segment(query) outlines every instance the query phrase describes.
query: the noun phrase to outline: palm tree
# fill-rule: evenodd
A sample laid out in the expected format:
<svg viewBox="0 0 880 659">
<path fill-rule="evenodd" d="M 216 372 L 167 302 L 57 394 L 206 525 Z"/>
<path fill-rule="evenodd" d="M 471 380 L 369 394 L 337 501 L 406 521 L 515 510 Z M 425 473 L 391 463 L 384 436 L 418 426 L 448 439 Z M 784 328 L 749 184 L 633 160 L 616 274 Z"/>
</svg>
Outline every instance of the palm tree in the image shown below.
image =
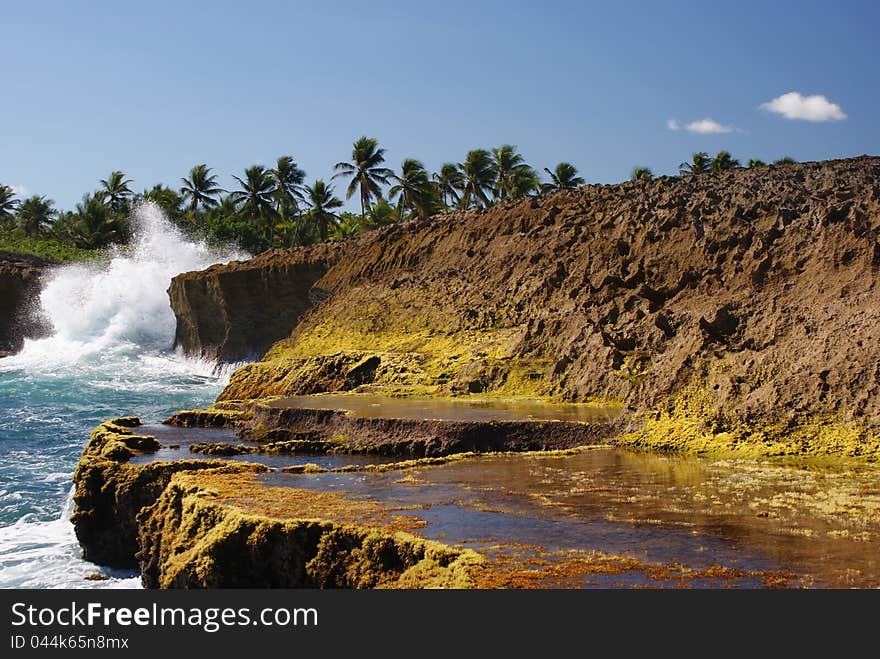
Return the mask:
<svg viewBox="0 0 880 659">
<path fill-rule="evenodd" d="M 58 211 L 54 220 L 51 224 L 47 232 L 48 236 L 60 242 L 64 242 L 71 243 L 73 235 L 72 227 L 76 219 L 76 214 L 70 211 Z"/>
<path fill-rule="evenodd" d="M 229 226 L 236 222 L 238 206 L 230 193 L 223 196 L 218 200 L 216 205 L 206 210 L 204 217 L 204 222 L 209 232 L 216 234 L 223 234 L 216 236 L 222 240 L 228 240 L 230 237 L 226 231 Z"/>
<path fill-rule="evenodd" d="M 404 211 L 408 210 L 421 219 L 429 216 L 433 210 L 434 191 L 426 169 L 420 161 L 413 159 L 407 159 L 402 162 L 401 175 L 391 174 L 390 178 L 397 182 L 389 189 L 389 199 L 399 198 L 397 211 L 399 220 L 402 220 Z"/>
<path fill-rule="evenodd" d="M 471 150 L 466 156 L 465 162 L 458 164 L 464 180 L 460 202 L 461 208 L 467 208 L 475 204 L 487 207 L 491 204 L 487 193 L 494 191 L 496 181 L 492 157 L 489 152 L 483 149 Z"/>
<path fill-rule="evenodd" d="M 240 212 L 249 218 L 262 228 L 265 239 L 271 243 L 274 226 L 272 195 L 274 188 L 274 182 L 269 172 L 262 165 L 255 165 L 246 169 L 244 179 L 234 176 L 232 177 L 240 184 L 241 189 L 232 192 L 231 197 L 240 207 Z"/>
<path fill-rule="evenodd" d="M 43 234 L 45 228 L 51 223 L 52 219 L 56 212 L 53 206 L 53 201 L 43 196 L 34 195 L 22 201 L 18 207 L 17 214 L 17 221 L 20 228 L 29 236 L 35 237 L 39 235 Z"/>
<path fill-rule="evenodd" d="M 514 145 L 507 144 L 492 149 L 492 167 L 495 178 L 495 185 L 494 194 L 496 199 L 501 199 L 528 194 L 528 191 L 523 192 L 523 187 L 528 188 L 527 182 L 538 179 L 533 169 L 526 164 L 521 154 L 517 153 Z M 517 191 L 521 194 L 512 194 Z"/>
<path fill-rule="evenodd" d="M 299 211 L 299 204 L 305 201 L 302 191 L 306 174 L 290 156 L 282 156 L 277 159 L 276 167 L 267 171 L 275 184 L 273 194 L 275 198 L 277 207 L 280 213 L 282 206 L 286 205 L 292 207 L 295 211 Z"/>
<path fill-rule="evenodd" d="M 554 192 L 562 190 L 569 190 L 585 184 L 585 180 L 578 175 L 578 171 L 574 165 L 566 162 L 562 162 L 557 164 L 554 171 L 544 167 L 544 171 L 550 176 L 551 182 L 541 185 L 541 192 Z"/>
<path fill-rule="evenodd" d="M 140 196 L 140 200 L 154 202 L 170 219 L 176 219 L 180 213 L 180 208 L 183 201 L 181 195 L 174 190 L 162 184 L 155 184 L 152 189 L 144 190 Z"/>
<path fill-rule="evenodd" d="M 257 227 L 247 218 L 238 214 L 238 205 L 233 199 L 231 195 L 222 196 L 217 205 L 208 209 L 200 218 L 203 223 L 203 229 L 206 237 L 214 243 L 225 244 L 232 242 L 236 243 L 251 253 L 257 253 L 267 249 L 269 245 L 262 236 L 262 227 Z"/>
<path fill-rule="evenodd" d="M 455 204 L 459 204 L 459 192 L 464 188 L 464 177 L 456 164 L 452 163 L 445 163 L 441 166 L 440 173 L 433 173 L 433 179 L 437 184 L 445 206 L 449 206 L 449 198 Z"/>
<path fill-rule="evenodd" d="M 209 219 L 229 221 L 234 220 L 237 214 L 238 206 L 231 193 L 221 197 L 215 206 L 214 206 L 207 211 L 207 215 Z"/>
<path fill-rule="evenodd" d="M 653 174 L 651 169 L 647 167 L 636 167 L 633 171 L 631 178 L 632 181 L 649 181 L 653 179 Z"/>
<path fill-rule="evenodd" d="M 316 227 L 321 240 L 326 242 L 330 233 L 330 229 L 338 223 L 339 219 L 333 210 L 342 206 L 343 202 L 334 196 L 334 190 L 332 186 L 327 186 L 323 180 L 317 179 L 312 187 L 306 188 L 306 202 L 310 209 L 306 215 L 309 222 Z"/>
<path fill-rule="evenodd" d="M 766 166 L 765 162 L 759 159 L 749 159 L 748 163 L 748 167 L 751 168 L 761 167 Z"/>
<path fill-rule="evenodd" d="M 730 153 L 722 150 L 716 154 L 716 155 L 712 160 L 710 167 L 711 171 L 716 172 L 724 171 L 740 167 L 740 162 L 732 157 Z"/>
<path fill-rule="evenodd" d="M 203 209 L 215 207 L 218 203 L 216 197 L 225 191 L 217 184 L 217 176 L 211 174 L 211 169 L 205 164 L 199 164 L 192 168 L 188 177 L 181 178 L 182 183 L 181 194 L 184 201 L 189 200 L 189 210 L 194 213 L 200 205 Z"/>
<path fill-rule="evenodd" d="M 127 185 L 133 181 L 125 178 L 124 174 L 120 171 L 113 171 L 109 177 L 100 181 L 102 189 L 101 194 L 109 203 L 111 209 L 115 212 L 122 210 L 129 199 L 133 195 L 132 191 Z"/>
<path fill-rule="evenodd" d="M 340 215 L 337 223 L 333 226 L 331 236 L 332 240 L 343 240 L 358 235 L 363 231 L 364 225 L 361 217 L 354 213 L 347 212 Z"/>
<path fill-rule="evenodd" d="M 397 214 L 393 206 L 384 199 L 379 199 L 367 212 L 368 227 L 380 227 L 395 223 L 398 218 Z"/>
<path fill-rule="evenodd" d="M 711 162 L 708 153 L 704 152 L 698 152 L 693 154 L 691 163 L 681 163 L 679 166 L 679 170 L 680 174 L 699 174 L 709 171 Z"/>
<path fill-rule="evenodd" d="M 378 148 L 378 140 L 363 136 L 353 143 L 351 162 L 340 162 L 335 165 L 333 178 L 350 175 L 351 179 L 346 190 L 346 199 L 350 199 L 358 189 L 360 194 L 361 218 L 365 218 L 366 210 L 373 198 L 377 199 L 381 197 L 381 190 L 380 185 L 387 185 L 387 179 L 394 173 L 389 169 L 381 166 L 385 161 L 385 149 Z"/>
<path fill-rule="evenodd" d="M 19 203 L 15 198 L 15 192 L 10 186 L 4 185 L 0 185 L 0 224 L 5 225 L 11 223 L 14 217 L 14 213 Z"/>
<path fill-rule="evenodd" d="M 798 162 L 791 157 L 785 156 L 773 162 L 774 165 L 784 165 L 795 164 Z"/>
<path fill-rule="evenodd" d="M 540 190 L 541 185 L 538 173 L 530 167 L 526 166 L 511 173 L 506 184 L 508 198 L 520 198 L 534 193 Z"/>
<path fill-rule="evenodd" d="M 76 204 L 76 210 L 68 227 L 70 236 L 78 247 L 89 249 L 96 249 L 101 248 L 122 237 L 122 233 L 117 214 L 105 203 L 104 196 L 100 193 L 93 195 L 86 194 L 80 203 Z"/>
</svg>

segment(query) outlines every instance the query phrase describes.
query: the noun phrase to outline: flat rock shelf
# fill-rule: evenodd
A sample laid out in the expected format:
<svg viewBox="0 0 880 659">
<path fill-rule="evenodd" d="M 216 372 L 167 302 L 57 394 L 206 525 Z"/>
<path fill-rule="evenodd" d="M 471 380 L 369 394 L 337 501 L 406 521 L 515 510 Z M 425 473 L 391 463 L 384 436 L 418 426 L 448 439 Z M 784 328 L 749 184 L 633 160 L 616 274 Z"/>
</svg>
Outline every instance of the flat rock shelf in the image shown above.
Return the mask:
<svg viewBox="0 0 880 659">
<path fill-rule="evenodd" d="M 115 567 L 139 567 L 147 587 L 565 587 L 880 587 L 880 467 L 862 462 L 818 465 L 800 460 L 745 460 L 641 453 L 603 443 L 616 412 L 584 407 L 484 401 L 378 401 L 368 396 L 315 396 L 180 413 L 169 420 L 179 425 L 141 426 L 133 417 L 108 421 L 94 431 L 77 469 L 74 523 L 88 559 Z M 526 426 L 532 443 L 517 443 L 517 433 Z M 363 434 L 393 439 L 363 444 Z M 339 436 L 347 429 L 361 439 Z"/>
</svg>

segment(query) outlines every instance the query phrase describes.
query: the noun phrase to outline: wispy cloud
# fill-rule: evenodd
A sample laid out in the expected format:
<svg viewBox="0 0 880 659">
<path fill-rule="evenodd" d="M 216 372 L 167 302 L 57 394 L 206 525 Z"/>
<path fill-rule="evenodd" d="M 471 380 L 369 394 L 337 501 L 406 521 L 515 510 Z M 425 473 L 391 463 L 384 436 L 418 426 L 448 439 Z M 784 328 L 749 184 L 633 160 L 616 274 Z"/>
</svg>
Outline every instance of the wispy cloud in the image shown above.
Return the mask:
<svg viewBox="0 0 880 659">
<path fill-rule="evenodd" d="M 733 132 L 733 127 L 722 125 L 710 118 L 706 118 L 686 124 L 685 128 L 690 132 L 700 134 L 721 134 Z"/>
<path fill-rule="evenodd" d="M 760 105 L 760 108 L 780 115 L 791 120 L 802 120 L 814 122 L 838 121 L 848 118 L 840 106 L 832 102 L 823 95 L 804 96 L 798 92 L 789 92 Z"/>
<path fill-rule="evenodd" d="M 733 127 L 723 125 L 710 118 L 705 118 L 683 124 L 675 119 L 668 119 L 666 123 L 668 129 L 672 131 L 677 131 L 683 129 L 689 132 L 703 135 L 712 134 L 721 134 L 730 133 L 737 129 Z"/>
<path fill-rule="evenodd" d="M 12 185 L 10 186 L 14 194 L 19 196 L 23 196 L 23 197 L 28 195 L 28 189 L 23 185 L 20 184 L 16 185 Z"/>
</svg>

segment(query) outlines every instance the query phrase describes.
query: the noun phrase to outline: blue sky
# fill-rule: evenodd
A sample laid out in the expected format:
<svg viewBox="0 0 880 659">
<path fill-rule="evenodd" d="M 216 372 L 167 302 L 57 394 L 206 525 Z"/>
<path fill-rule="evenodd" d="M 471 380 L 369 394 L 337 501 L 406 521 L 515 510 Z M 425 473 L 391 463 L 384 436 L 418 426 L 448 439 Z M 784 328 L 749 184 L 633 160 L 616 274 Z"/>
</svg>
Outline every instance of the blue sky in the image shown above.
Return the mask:
<svg viewBox="0 0 880 659">
<path fill-rule="evenodd" d="M 176 186 L 192 165 L 205 162 L 231 187 L 231 175 L 254 163 L 270 164 L 279 155 L 292 154 L 311 178 L 329 178 L 333 163 L 348 158 L 353 140 L 363 134 L 378 137 L 395 169 L 405 157 L 418 157 L 431 169 L 446 161 L 460 161 L 468 149 L 514 143 L 538 170 L 564 159 L 575 164 L 589 183 L 626 180 L 635 165 L 651 167 L 656 174 L 672 174 L 694 151 L 727 149 L 739 158 L 812 160 L 880 153 L 880 81 L 877 50 L 880 2 L 515 2 L 257 2 L 25 2 L 1 0 L 0 57 L 4 79 L 0 99 L 0 182 L 50 197 L 67 209 L 114 169 L 123 169 L 139 190 L 158 182 Z M 826 98 L 807 102 L 813 122 L 758 107 L 790 92 Z M 793 116 L 806 110 L 800 99 L 790 97 L 776 105 Z M 686 126 L 706 118 L 715 121 L 691 126 L 730 132 L 694 133 Z"/>
</svg>

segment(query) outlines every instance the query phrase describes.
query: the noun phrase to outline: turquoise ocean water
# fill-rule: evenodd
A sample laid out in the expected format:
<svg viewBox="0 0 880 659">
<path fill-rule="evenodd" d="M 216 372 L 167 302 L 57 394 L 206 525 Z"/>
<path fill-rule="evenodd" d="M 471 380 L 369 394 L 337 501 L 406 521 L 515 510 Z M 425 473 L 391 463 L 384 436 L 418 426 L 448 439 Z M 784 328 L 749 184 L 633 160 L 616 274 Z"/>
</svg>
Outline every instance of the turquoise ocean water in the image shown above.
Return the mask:
<svg viewBox="0 0 880 659">
<path fill-rule="evenodd" d="M 207 405 L 223 387 L 229 370 L 217 371 L 213 365 L 185 358 L 173 350 L 175 322 L 166 291 L 173 275 L 245 256 L 230 250 L 217 251 L 185 239 L 169 224 L 154 205 L 141 206 L 131 218 L 137 228 L 137 240 L 125 253 L 111 252 L 99 263 L 59 267 L 48 274 L 36 311 L 43 314 L 54 327 L 51 337 L 28 341 L 21 353 L 0 360 L 0 587 L 139 587 L 134 575 L 103 570 L 111 579 L 104 581 L 85 581 L 84 577 L 101 569 L 82 560 L 69 518 L 71 510 L 72 473 L 92 427 L 109 417 L 133 414 L 148 422 L 160 421 L 174 410 Z"/>
</svg>

